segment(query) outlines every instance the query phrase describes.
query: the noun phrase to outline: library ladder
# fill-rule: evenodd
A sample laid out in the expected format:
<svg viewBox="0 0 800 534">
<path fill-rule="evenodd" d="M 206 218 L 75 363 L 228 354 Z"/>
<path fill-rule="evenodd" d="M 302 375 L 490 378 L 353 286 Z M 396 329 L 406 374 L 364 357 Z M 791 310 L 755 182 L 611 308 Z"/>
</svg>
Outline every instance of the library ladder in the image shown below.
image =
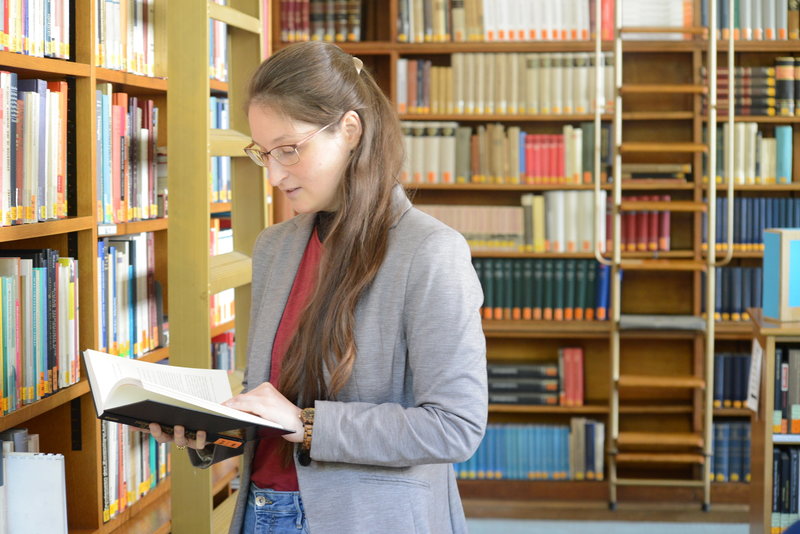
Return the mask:
<svg viewBox="0 0 800 534">
<path fill-rule="evenodd" d="M 263 170 L 252 164 L 242 150 L 250 141 L 244 108 L 248 80 L 262 60 L 264 47 L 262 37 L 264 1 L 258 0 L 228 0 L 224 6 L 214 1 L 170 0 L 167 11 L 169 93 L 167 124 L 170 143 L 168 162 L 170 200 L 169 205 L 170 232 L 168 236 L 170 324 L 170 364 L 208 369 L 211 365 L 210 298 L 224 289 L 235 288 L 237 344 L 237 369 L 243 368 L 250 307 L 251 255 L 257 234 L 269 223 L 269 190 Z M 220 510 L 231 511 L 229 506 L 214 508 L 211 469 L 200 470 L 192 467 L 185 452 L 174 450 L 172 469 L 172 532 L 212 533 L 212 525 L 227 523 L 219 518 Z M 231 156 L 232 201 L 230 207 L 234 242 L 234 252 L 210 257 L 209 240 L 211 210 L 210 157 Z M 231 129 L 211 129 L 209 102 L 212 86 L 209 75 L 210 20 L 227 24 L 227 59 L 228 84 L 214 82 L 214 91 L 227 92 Z"/>
<path fill-rule="evenodd" d="M 708 87 L 694 84 L 622 84 L 622 36 L 627 33 L 708 35 L 708 72 L 716 72 L 717 49 L 716 0 L 709 0 L 709 29 L 698 27 L 622 27 L 622 2 L 615 2 L 613 56 L 614 96 L 612 132 L 609 141 L 613 148 L 613 174 L 611 196 L 608 206 L 612 216 L 611 250 L 604 255 L 599 248 L 600 217 L 607 211 L 600 194 L 601 118 L 603 77 L 601 31 L 596 32 L 595 41 L 595 152 L 594 180 L 595 200 L 595 257 L 600 263 L 608 265 L 611 271 L 610 304 L 611 309 L 609 422 L 607 454 L 609 474 L 609 507 L 616 510 L 619 488 L 623 486 L 703 488 L 703 510 L 710 508 L 710 460 L 712 456 L 713 394 L 714 332 L 715 268 L 730 261 L 732 250 L 733 201 L 728 202 L 728 245 L 725 259 L 720 263 L 712 252 L 705 259 L 696 254 L 690 259 L 680 259 L 651 257 L 640 259 L 622 258 L 622 214 L 631 211 L 705 212 L 708 221 L 715 221 L 716 183 L 711 178 L 705 201 L 622 201 L 622 160 L 624 155 L 647 154 L 652 162 L 662 155 L 687 154 L 705 154 L 709 169 L 716 169 L 716 128 L 708 127 L 706 142 L 622 142 L 622 101 L 624 95 L 706 94 L 709 102 L 708 125 L 716 125 L 717 76 L 708 76 Z M 696 315 L 622 315 L 621 310 L 621 275 L 623 271 L 700 272 L 706 275 L 705 293 L 706 321 Z M 657 337 L 656 330 L 689 331 L 704 339 L 704 352 L 695 347 L 693 371 L 689 374 L 664 376 L 654 374 L 622 373 L 621 332 L 651 332 Z M 686 392 L 692 400 L 691 421 L 686 429 L 653 431 L 630 431 L 631 425 L 621 425 L 621 418 L 630 414 L 660 416 L 658 404 L 621 406 L 621 391 Z M 710 244 L 716 242 L 715 225 L 708 223 L 706 240 Z M 733 41 L 731 36 L 728 52 L 729 66 L 733 73 Z M 732 180 L 728 179 L 728 198 L 733 199 Z M 596 2 L 596 20 L 601 20 L 600 2 Z M 627 470 L 626 476 L 619 476 L 620 465 Z M 729 120 L 733 122 L 733 107 L 730 105 Z M 732 160 L 732 151 L 729 145 L 727 152 Z M 695 168 L 694 180 L 700 175 Z"/>
</svg>

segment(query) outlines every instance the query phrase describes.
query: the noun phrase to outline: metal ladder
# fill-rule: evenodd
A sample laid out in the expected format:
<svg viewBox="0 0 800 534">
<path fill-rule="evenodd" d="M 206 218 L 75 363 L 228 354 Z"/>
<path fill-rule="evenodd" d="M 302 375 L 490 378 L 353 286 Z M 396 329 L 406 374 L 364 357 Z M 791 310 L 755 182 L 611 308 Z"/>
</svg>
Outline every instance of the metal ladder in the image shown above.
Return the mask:
<svg viewBox="0 0 800 534">
<path fill-rule="evenodd" d="M 614 80 L 613 140 L 613 176 L 610 207 L 612 216 L 612 249 L 609 257 L 602 254 L 599 248 L 600 217 L 604 217 L 606 208 L 601 199 L 601 114 L 603 107 L 603 91 L 602 44 L 599 23 L 595 36 L 595 88 L 594 125 L 595 259 L 611 269 L 610 300 L 610 384 L 607 447 L 609 491 L 609 507 L 616 510 L 619 486 L 662 487 L 691 487 L 703 489 L 703 511 L 710 508 L 710 459 L 713 454 L 713 389 L 715 330 L 714 313 L 716 268 L 730 262 L 733 250 L 733 176 L 727 176 L 728 241 L 725 258 L 718 263 L 715 248 L 716 191 L 717 103 L 717 0 L 709 0 L 709 28 L 678 28 L 672 27 L 642 28 L 622 27 L 622 0 L 616 0 L 614 12 L 613 74 Z M 623 269 L 658 271 L 704 271 L 706 275 L 705 293 L 706 319 L 704 323 L 697 316 L 685 318 L 698 324 L 695 331 L 704 333 L 705 347 L 701 373 L 683 376 L 621 375 L 621 329 L 627 321 L 621 314 L 621 273 Z M 705 34 L 708 38 L 708 86 L 679 84 L 669 85 L 622 85 L 622 33 L 678 33 Z M 709 183 L 705 202 L 622 202 L 621 164 L 624 153 L 707 153 Z M 708 95 L 707 143 L 654 143 L 622 141 L 622 97 L 626 94 L 704 94 Z M 704 259 L 621 259 L 621 233 L 622 213 L 634 210 L 665 210 L 673 212 L 706 212 L 708 221 L 707 230 L 708 253 Z M 628 389 L 693 390 L 694 415 L 691 432 L 640 432 L 620 431 L 620 420 L 623 415 L 620 405 L 620 390 Z M 618 477 L 619 464 L 638 465 L 694 465 L 692 478 L 670 478 Z M 728 42 L 728 71 L 733 74 L 733 36 L 731 32 Z M 733 135 L 727 141 L 728 170 L 733 169 Z M 728 119 L 733 132 L 734 106 L 729 105 Z M 596 2 L 595 21 L 601 21 L 600 2 Z M 733 99 L 733 83 L 729 83 L 729 99 Z M 733 28 L 733 14 L 731 10 L 728 28 Z M 698 180 L 701 173 L 694 169 L 694 180 Z M 697 417 L 698 408 L 703 417 Z"/>
</svg>

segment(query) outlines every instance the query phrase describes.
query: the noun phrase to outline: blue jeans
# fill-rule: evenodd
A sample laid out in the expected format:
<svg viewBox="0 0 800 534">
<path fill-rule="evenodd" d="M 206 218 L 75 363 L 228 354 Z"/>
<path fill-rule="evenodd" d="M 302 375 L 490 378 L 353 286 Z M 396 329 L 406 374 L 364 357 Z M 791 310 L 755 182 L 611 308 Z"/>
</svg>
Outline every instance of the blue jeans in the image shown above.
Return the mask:
<svg viewBox="0 0 800 534">
<path fill-rule="evenodd" d="M 250 484 L 247 506 L 241 533 L 246 534 L 310 534 L 299 492 L 279 491 L 258 488 L 254 483 Z"/>
</svg>

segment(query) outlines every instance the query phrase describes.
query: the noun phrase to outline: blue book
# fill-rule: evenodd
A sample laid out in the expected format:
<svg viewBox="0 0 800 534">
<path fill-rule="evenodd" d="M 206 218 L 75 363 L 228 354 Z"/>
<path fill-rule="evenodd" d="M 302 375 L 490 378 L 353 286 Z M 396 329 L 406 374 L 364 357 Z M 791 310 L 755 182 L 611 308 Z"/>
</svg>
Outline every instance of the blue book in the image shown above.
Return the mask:
<svg viewBox="0 0 800 534">
<path fill-rule="evenodd" d="M 719 453 L 715 462 L 715 478 L 717 482 L 725 482 L 729 481 L 729 464 L 730 458 L 729 454 L 730 448 L 730 427 L 729 423 L 718 423 L 716 430 L 717 432 L 717 441 Z"/>
<path fill-rule="evenodd" d="M 724 399 L 724 373 L 727 359 L 725 354 L 721 353 L 716 353 L 714 356 L 714 371 L 713 394 L 713 406 L 716 408 L 722 408 Z"/>
<path fill-rule="evenodd" d="M 777 163 L 776 180 L 778 184 L 785 184 L 792 183 L 792 126 L 788 125 L 777 125 L 775 128 L 775 135 L 777 143 Z"/>
<path fill-rule="evenodd" d="M 586 479 L 591 480 L 595 480 L 595 454 L 596 452 L 594 447 L 595 437 L 595 422 L 587 420 L 584 424 L 585 440 L 584 438 L 585 470 Z"/>
<path fill-rule="evenodd" d="M 763 249 L 763 233 L 767 226 L 767 219 L 768 215 L 767 210 L 768 203 L 767 202 L 767 198 L 762 197 L 758 199 L 759 205 L 758 237 L 757 240 L 759 244 L 761 249 Z"/>
<path fill-rule="evenodd" d="M 611 274 L 609 265 L 599 264 L 597 266 L 597 291 L 595 300 L 596 306 L 596 318 L 599 320 L 607 320 L 609 316 L 609 311 L 608 307 L 609 303 L 610 281 L 610 276 Z"/>
<path fill-rule="evenodd" d="M 731 282 L 730 286 L 731 292 L 731 320 L 736 321 L 741 321 L 742 317 L 742 294 L 743 290 L 742 283 L 742 267 L 730 267 L 731 275 Z"/>
<path fill-rule="evenodd" d="M 792 227 L 800 227 L 800 198 L 791 198 L 792 208 Z"/>
<path fill-rule="evenodd" d="M 739 428 L 741 423 L 737 422 L 726 423 L 729 429 L 728 470 L 728 480 L 731 482 L 740 482 L 741 465 L 742 457 L 741 459 L 742 445 L 739 438 L 741 438 Z"/>
<path fill-rule="evenodd" d="M 743 460 L 742 466 L 743 472 L 743 476 L 742 480 L 749 483 L 751 480 L 751 425 L 748 423 L 744 423 Z"/>
<path fill-rule="evenodd" d="M 8 203 L 10 213 L 3 215 L 5 224 L 9 224 L 17 220 L 18 191 L 19 185 L 22 181 L 22 176 L 17 176 L 17 148 L 23 144 L 23 140 L 17 138 L 18 107 L 17 103 L 18 95 L 18 74 L 12 71 L 10 74 L 9 95 L 10 100 L 9 119 L 9 138 L 7 142 L 10 149 L 10 159 L 9 163 L 10 169 L 10 196 Z"/>
<path fill-rule="evenodd" d="M 715 303 L 714 316 L 717 321 L 722 320 L 723 302 L 723 276 L 727 269 L 728 268 L 718 268 L 715 277 Z"/>
<path fill-rule="evenodd" d="M 751 298 L 752 306 L 757 307 L 761 305 L 762 299 L 762 267 L 752 267 L 752 294 Z"/>
<path fill-rule="evenodd" d="M 525 151 L 527 132 L 521 131 L 519 135 L 519 147 L 518 151 L 519 157 L 519 168 L 520 176 L 527 176 L 526 155 L 526 149 Z"/>
<path fill-rule="evenodd" d="M 732 297 L 730 284 L 731 282 L 731 267 L 720 268 L 719 273 L 721 280 L 721 320 L 726 321 L 731 320 L 731 305 Z"/>
</svg>

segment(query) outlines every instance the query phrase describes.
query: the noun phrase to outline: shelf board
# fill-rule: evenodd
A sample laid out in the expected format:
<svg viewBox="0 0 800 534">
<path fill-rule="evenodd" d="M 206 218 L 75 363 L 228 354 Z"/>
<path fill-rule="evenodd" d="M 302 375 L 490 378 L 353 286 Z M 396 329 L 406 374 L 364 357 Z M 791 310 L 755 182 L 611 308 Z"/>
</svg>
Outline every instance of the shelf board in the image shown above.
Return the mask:
<svg viewBox="0 0 800 534">
<path fill-rule="evenodd" d="M 161 347 L 153 350 L 144 354 L 139 360 L 144 361 L 155 363 L 163 360 L 169 358 L 169 347 Z"/>
<path fill-rule="evenodd" d="M 14 226 L 8 226 L 0 228 L 0 242 L 5 242 L 35 238 L 72 232 L 88 230 L 94 226 L 94 219 L 90 216 L 83 217 L 70 217 L 63 219 L 30 224 L 25 224 Z"/>
<path fill-rule="evenodd" d="M 65 404 L 89 392 L 90 388 L 87 380 L 84 378 L 77 383 L 62 389 L 48 397 L 30 404 L 24 406 L 19 409 L 4 416 L 0 417 L 0 432 L 20 425 L 24 422 L 43 414 L 57 407 Z"/>
<path fill-rule="evenodd" d="M 770 52 L 774 53 L 781 52 L 797 52 L 798 48 L 798 44 L 797 40 L 734 40 L 734 50 L 736 53 L 743 52 Z M 728 40 L 719 40 L 717 45 L 718 53 L 727 53 Z M 708 42 L 700 39 L 697 43 L 698 48 L 703 51 L 708 51 Z"/>
<path fill-rule="evenodd" d="M 745 191 L 768 192 L 795 192 L 800 191 L 800 183 L 792 183 L 790 184 L 735 184 L 734 188 L 735 192 Z M 721 184 L 717 183 L 717 194 L 727 194 L 727 184 Z M 709 184 L 705 183 L 702 186 L 705 191 L 709 188 Z"/>
<path fill-rule="evenodd" d="M 218 335 L 233 329 L 235 328 L 235 320 L 232 320 L 215 326 L 211 325 L 211 336 L 212 338 Z"/>
<path fill-rule="evenodd" d="M 232 252 L 224 254 L 217 255 L 209 257 L 209 294 L 216 294 L 226 289 L 238 287 L 249 284 L 252 278 L 252 259 L 249 257 L 239 252 Z"/>
<path fill-rule="evenodd" d="M 671 201 L 622 201 L 619 206 L 619 211 L 623 212 L 640 211 L 659 211 L 682 212 L 705 212 L 707 209 L 707 204 L 703 202 L 685 201 L 669 200 Z"/>
<path fill-rule="evenodd" d="M 435 121 L 484 122 L 496 122 L 500 121 L 508 123 L 513 122 L 588 122 L 594 120 L 594 114 L 545 114 L 507 113 L 503 114 L 497 113 L 470 114 L 460 113 L 406 113 L 400 115 L 400 120 Z M 614 116 L 605 114 L 600 117 L 606 121 L 611 120 Z"/>
<path fill-rule="evenodd" d="M 546 259 L 550 258 L 555 259 L 595 259 L 594 253 L 589 252 L 547 252 L 543 253 L 537 252 L 512 251 L 504 250 L 488 250 L 472 249 L 472 256 L 476 258 L 521 258 Z M 653 259 L 657 258 L 662 259 L 668 258 L 673 259 L 686 259 L 694 257 L 694 253 L 689 250 L 677 250 L 673 251 L 649 252 L 622 252 L 623 259 L 644 259 L 648 258 Z"/>
<path fill-rule="evenodd" d="M 714 408 L 713 413 L 715 417 L 745 417 L 749 418 L 753 416 L 754 412 L 746 408 Z"/>
<path fill-rule="evenodd" d="M 240 132 L 229 129 L 209 129 L 209 156 L 214 157 L 218 156 L 241 157 L 247 157 L 243 150 L 251 141 L 250 137 Z"/>
<path fill-rule="evenodd" d="M 620 404 L 619 410 L 621 414 L 634 415 L 650 414 L 669 415 L 690 414 L 694 412 L 692 406 L 684 404 L 678 404 L 646 405 L 642 404 L 632 405 L 624 405 Z"/>
<path fill-rule="evenodd" d="M 800 341 L 800 322 L 774 322 L 764 318 L 761 308 L 749 309 L 752 318 L 762 336 L 779 336 L 786 339 L 781 339 L 781 342 L 793 342 Z"/>
<path fill-rule="evenodd" d="M 53 74 L 58 75 L 82 77 L 90 77 L 93 67 L 87 64 L 73 62 L 61 59 L 44 58 L 34 57 L 27 55 L 5 51 L 0 51 L 0 65 L 7 69 L 12 69 L 17 72 L 20 72 L 26 75 L 39 76 L 51 78 Z"/>
<path fill-rule="evenodd" d="M 210 205 L 210 213 L 213 214 L 224 213 L 232 211 L 232 203 L 228 202 L 211 202 Z"/>
<path fill-rule="evenodd" d="M 227 532 L 231 523 L 235 509 L 235 505 L 238 497 L 238 489 L 229 496 L 212 511 L 212 532 L 217 533 L 222 533 Z"/>
<path fill-rule="evenodd" d="M 95 67 L 95 74 L 98 82 L 109 82 L 123 86 L 121 89 L 138 93 L 146 92 L 157 93 L 165 93 L 168 88 L 168 81 L 164 78 L 158 78 L 146 76 L 110 69 Z"/>
<path fill-rule="evenodd" d="M 559 338 L 563 337 L 580 338 L 594 338 L 599 339 L 606 338 L 612 329 L 609 321 L 534 321 L 512 320 L 483 320 L 483 327 L 484 334 L 488 338 Z"/>
<path fill-rule="evenodd" d="M 503 414 L 507 413 L 526 414 L 554 414 L 577 415 L 590 414 L 601 415 L 609 413 L 609 407 L 606 405 L 597 405 L 575 406 L 571 407 L 563 406 L 549 406 L 527 405 L 505 404 L 489 404 L 489 413 Z"/>
<path fill-rule="evenodd" d="M 772 434 L 772 440 L 773 444 L 800 444 L 800 434 Z"/>
<path fill-rule="evenodd" d="M 170 497 L 171 479 L 169 475 L 147 494 L 120 514 L 96 530 L 78 530 L 70 529 L 70 534 L 131 534 L 141 532 L 149 532 L 155 534 L 169 534 L 171 524 L 170 517 L 171 501 Z"/>
<path fill-rule="evenodd" d="M 669 179 L 645 178 L 643 179 L 622 179 L 621 189 L 625 190 L 693 190 L 695 187 L 695 183 L 680 179 Z M 613 189 L 613 184 L 605 184 L 601 187 L 607 190 Z"/>
<path fill-rule="evenodd" d="M 714 326 L 715 332 L 715 338 L 720 339 L 750 339 L 752 336 L 752 323 L 749 321 L 717 321 Z"/>
<path fill-rule="evenodd" d="M 112 236 L 132 234 L 146 232 L 166 231 L 168 227 L 168 218 L 159 218 L 157 219 L 151 219 L 112 224 L 98 224 L 98 236 Z"/>
<path fill-rule="evenodd" d="M 516 191 L 521 192 L 529 192 L 559 190 L 594 190 L 594 184 L 577 184 L 573 183 L 555 184 L 483 184 L 475 183 L 451 184 L 403 183 L 404 187 L 409 190 L 471 191 L 504 192 Z M 677 191 L 681 190 L 690 191 L 695 189 L 695 184 L 684 180 L 670 179 L 633 179 L 623 180 L 622 189 L 627 190 Z M 614 189 L 612 183 L 601 184 L 601 189 L 606 190 Z M 800 183 L 799 187 L 794 190 L 800 190 Z"/>
<path fill-rule="evenodd" d="M 215 79 L 209 79 L 210 90 L 216 92 L 224 93 L 228 93 L 229 89 L 229 85 L 228 82 L 223 81 Z"/>
<path fill-rule="evenodd" d="M 763 123 L 790 124 L 800 122 L 800 116 L 783 116 L 741 115 L 734 115 L 734 122 L 754 122 Z M 727 114 L 727 112 L 720 112 L 717 117 L 717 122 L 720 123 L 729 121 Z M 703 113 L 702 120 L 707 123 L 708 121 L 708 115 Z"/>
<path fill-rule="evenodd" d="M 228 28 L 235 28 L 255 34 L 260 35 L 261 31 L 261 23 L 258 17 L 254 17 L 243 12 L 225 5 L 218 4 L 210 0 L 207 5 L 208 13 L 210 18 L 227 24 Z"/>
</svg>

